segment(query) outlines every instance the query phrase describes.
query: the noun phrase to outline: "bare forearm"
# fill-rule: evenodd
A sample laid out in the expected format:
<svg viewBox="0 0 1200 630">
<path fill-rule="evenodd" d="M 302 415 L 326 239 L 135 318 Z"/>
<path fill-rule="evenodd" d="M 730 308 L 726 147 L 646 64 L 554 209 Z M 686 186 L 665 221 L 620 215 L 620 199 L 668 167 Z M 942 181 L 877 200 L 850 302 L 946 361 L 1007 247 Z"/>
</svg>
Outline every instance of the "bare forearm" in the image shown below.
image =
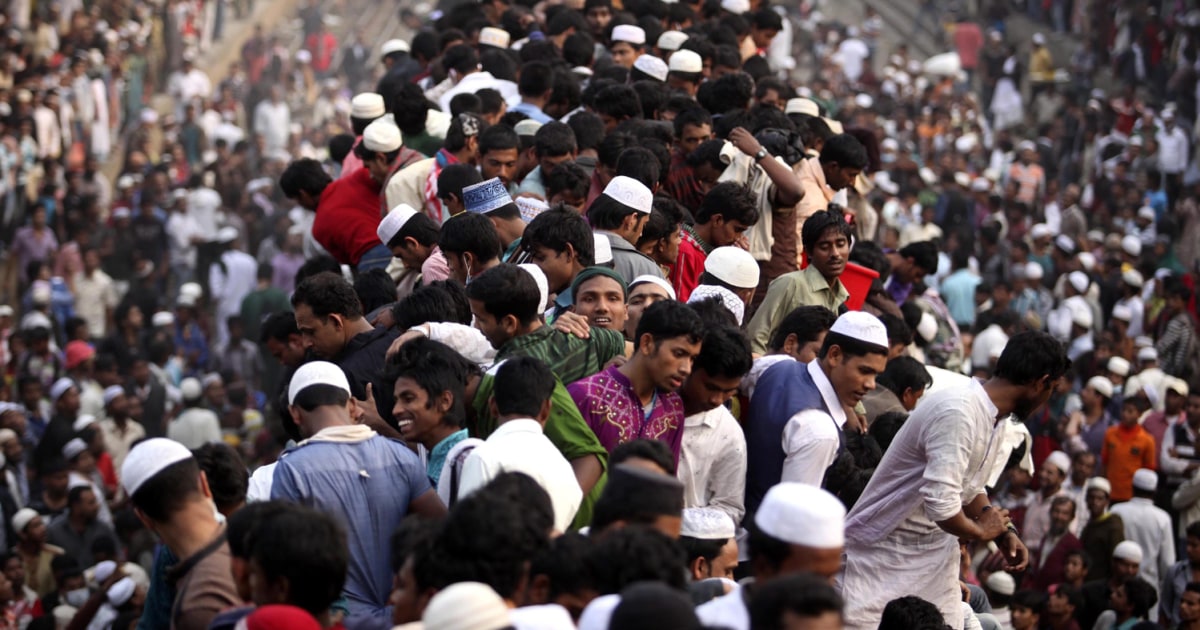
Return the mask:
<svg viewBox="0 0 1200 630">
<path fill-rule="evenodd" d="M 603 472 L 603 468 L 598 457 L 590 454 L 570 461 L 573 470 L 578 483 L 584 495 L 589 494 L 595 486 Z"/>
</svg>

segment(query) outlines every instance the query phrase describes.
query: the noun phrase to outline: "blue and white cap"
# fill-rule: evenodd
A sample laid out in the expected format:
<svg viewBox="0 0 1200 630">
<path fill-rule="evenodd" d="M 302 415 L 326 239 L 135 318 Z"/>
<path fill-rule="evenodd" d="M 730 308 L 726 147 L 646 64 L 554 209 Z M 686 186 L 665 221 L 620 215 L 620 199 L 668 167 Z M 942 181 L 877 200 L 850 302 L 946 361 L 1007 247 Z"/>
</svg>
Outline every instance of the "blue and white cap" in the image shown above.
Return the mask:
<svg viewBox="0 0 1200 630">
<path fill-rule="evenodd" d="M 514 202 L 503 182 L 498 178 L 492 178 L 479 183 L 465 187 L 462 194 L 463 201 L 466 211 L 471 213 L 486 214 Z"/>
</svg>

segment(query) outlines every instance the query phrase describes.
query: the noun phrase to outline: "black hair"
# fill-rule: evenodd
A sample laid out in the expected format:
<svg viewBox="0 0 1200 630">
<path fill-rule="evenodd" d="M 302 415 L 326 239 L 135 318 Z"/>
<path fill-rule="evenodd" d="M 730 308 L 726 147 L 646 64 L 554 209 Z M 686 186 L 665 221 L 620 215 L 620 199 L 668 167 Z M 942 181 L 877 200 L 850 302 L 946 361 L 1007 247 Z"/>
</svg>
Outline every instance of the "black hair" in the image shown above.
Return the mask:
<svg viewBox="0 0 1200 630">
<path fill-rule="evenodd" d="M 432 31 L 428 30 L 422 30 L 413 37 L 411 43 L 411 55 L 415 58 L 429 60 L 436 58 L 440 50 L 438 35 Z"/>
<path fill-rule="evenodd" d="M 1158 600 L 1155 587 L 1140 577 L 1134 577 L 1124 583 L 1127 599 L 1132 609 L 1133 618 L 1145 619 Z"/>
<path fill-rule="evenodd" d="M 326 173 L 318 161 L 307 158 L 303 158 L 291 162 L 280 176 L 279 185 L 281 190 L 288 199 L 296 199 L 301 191 L 308 193 L 313 198 L 319 197 L 326 187 L 332 182 L 332 178 Z"/>
<path fill-rule="evenodd" d="M 513 150 L 521 151 L 521 142 L 520 138 L 514 129 L 505 125 L 500 124 L 489 127 L 479 135 L 478 153 L 482 156 L 494 151 Z"/>
<path fill-rule="evenodd" d="M 577 147 L 574 132 L 570 126 L 564 123 L 553 121 L 541 126 L 534 136 L 534 149 L 539 157 L 556 157 L 576 153 Z"/>
<path fill-rule="evenodd" d="M 300 335 L 293 311 L 284 311 L 270 314 L 261 324 L 259 342 L 265 344 L 270 338 L 281 342 L 286 343 L 291 335 Z"/>
<path fill-rule="evenodd" d="M 194 458 L 190 457 L 165 467 L 143 483 L 131 496 L 132 504 L 152 521 L 163 523 L 174 513 L 181 509 L 192 497 L 200 496 L 199 475 L 200 471 L 198 463 Z"/>
<path fill-rule="evenodd" d="M 205 444 L 191 452 L 205 474 L 217 509 L 227 514 L 245 502 L 249 479 L 248 471 L 238 452 L 223 442 Z"/>
<path fill-rule="evenodd" d="M 686 560 L 683 550 L 676 542 L 658 530 L 645 525 L 629 525 L 606 533 L 597 540 L 591 549 L 589 566 L 593 567 L 596 591 L 601 594 L 614 594 L 637 582 L 661 582 L 679 591 L 685 588 Z"/>
<path fill-rule="evenodd" d="M 899 344 L 903 346 L 907 346 L 913 343 L 914 337 L 914 331 L 908 325 L 903 318 L 890 313 L 884 312 L 879 315 L 879 318 L 884 324 L 889 342 L 889 345 Z"/>
<path fill-rule="evenodd" d="M 835 230 L 849 240 L 853 238 L 853 227 L 848 224 L 840 211 L 820 210 L 811 215 L 805 222 L 801 230 L 801 238 L 804 251 L 814 251 L 817 242 L 830 230 Z"/>
<path fill-rule="evenodd" d="M 620 444 L 614 448 L 609 457 L 609 468 L 633 458 L 649 460 L 653 462 L 671 475 L 677 474 L 673 455 L 668 445 L 662 441 L 643 438 L 638 438 Z"/>
<path fill-rule="evenodd" d="M 504 498 L 510 503 L 520 506 L 530 526 L 536 531 L 549 535 L 554 530 L 554 508 L 548 493 L 538 482 L 528 475 L 520 472 L 511 471 L 500 474 L 487 483 L 485 490 L 496 496 Z"/>
<path fill-rule="evenodd" d="M 468 135 L 464 129 L 464 123 L 474 128 L 472 135 L 487 128 L 487 124 L 480 116 L 475 113 L 464 112 L 453 116 L 444 140 L 443 147 L 450 152 L 459 152 L 467 146 Z M 462 165 L 449 165 L 442 171 L 443 175 L 450 167 Z"/>
<path fill-rule="evenodd" d="M 749 611 L 752 627 L 758 630 L 785 630 L 784 617 L 817 618 L 833 612 L 841 618 L 844 602 L 829 581 L 807 572 L 784 576 L 771 580 L 756 588 L 753 598 L 750 602 Z M 769 8 L 761 10 L 775 15 Z"/>
<path fill-rule="evenodd" d="M 689 566 L 697 559 L 702 558 L 709 564 L 718 556 L 729 539 L 703 539 L 686 536 L 681 535 L 678 541 L 684 552 L 686 561 Z"/>
<path fill-rule="evenodd" d="M 331 604 L 339 598 L 346 579 L 349 557 L 345 532 L 334 517 L 324 512 L 296 504 L 288 504 L 269 518 L 261 518 L 248 536 L 247 545 L 252 559 L 258 565 L 269 582 L 284 580 L 288 587 L 288 604 L 300 607 L 314 615 L 318 615 L 328 610 Z"/>
<path fill-rule="evenodd" d="M 483 182 L 479 171 L 475 166 L 468 164 L 453 164 L 442 169 L 437 181 L 439 199 L 452 195 L 462 200 L 462 192 L 466 187 Z"/>
<path fill-rule="evenodd" d="M 737 327 L 738 323 L 736 317 L 730 309 L 726 307 L 722 299 L 715 295 L 702 299 L 698 299 L 687 303 L 688 307 L 697 313 L 706 328 L 722 326 Z M 704 277 L 706 273 L 701 275 L 701 284 L 705 284 Z"/>
<path fill-rule="evenodd" d="M 594 39 L 587 33 L 582 31 L 577 31 L 566 38 L 563 44 L 562 55 L 565 61 L 573 67 L 586 67 L 591 65 L 594 59 L 595 49 Z"/>
<path fill-rule="evenodd" d="M 817 305 L 796 306 L 780 323 L 770 341 L 769 349 L 774 352 L 781 351 L 789 335 L 796 335 L 797 342 L 801 344 L 815 342 L 822 334 L 827 332 L 836 320 L 836 315 L 827 308 Z"/>
<path fill-rule="evenodd" d="M 396 285 L 387 271 L 381 268 L 376 268 L 364 272 L 360 271 L 355 280 L 353 287 L 365 313 L 370 313 L 379 308 L 395 302 L 396 298 Z"/>
<path fill-rule="evenodd" d="M 228 517 L 226 529 L 226 539 L 229 545 L 231 554 L 234 558 L 249 560 L 251 556 L 250 535 L 258 529 L 261 522 L 270 518 L 290 508 L 295 504 L 279 500 L 272 501 L 253 502 L 236 511 Z"/>
<path fill-rule="evenodd" d="M 842 133 L 828 138 L 822 147 L 819 160 L 822 164 L 835 163 L 843 168 L 864 169 L 868 163 L 868 157 L 866 148 L 858 139 L 851 135 Z"/>
<path fill-rule="evenodd" d="M 499 258 L 504 249 L 492 220 L 485 215 L 464 212 L 449 219 L 443 224 L 439 239 L 439 247 L 444 252 L 457 254 L 472 253 L 478 261 L 484 262 Z"/>
<path fill-rule="evenodd" d="M 529 325 L 540 316 L 539 309 L 541 301 L 540 291 L 535 280 L 529 273 L 515 265 L 501 264 L 482 273 L 467 286 L 467 294 L 470 299 L 479 301 L 487 312 L 498 320 L 510 315 L 514 316 L 521 325 Z"/>
<path fill-rule="evenodd" d="M 1067 553 L 1065 557 L 1069 560 L 1073 555 L 1079 558 L 1081 563 L 1085 570 L 1090 568 L 1092 565 L 1091 559 L 1088 553 L 1082 549 L 1076 549 Z"/>
<path fill-rule="evenodd" d="M 391 536 L 391 567 L 394 573 L 399 573 L 407 558 L 415 556 L 419 549 L 426 549 L 431 545 L 441 526 L 442 518 L 429 518 L 419 515 L 413 515 L 402 520 L 400 524 Z M 425 586 L 418 579 L 418 585 Z M 414 578 L 416 573 L 414 565 Z"/>
<path fill-rule="evenodd" d="M 447 71 L 453 70 L 461 74 L 466 74 L 475 71 L 479 65 L 479 58 L 474 49 L 465 43 L 452 46 L 443 53 L 441 64 L 443 68 Z"/>
<path fill-rule="evenodd" d="M 82 500 L 83 494 L 86 492 L 94 492 L 93 486 L 89 484 L 87 485 L 78 485 L 69 489 L 68 496 L 68 506 L 73 506 Z"/>
<path fill-rule="evenodd" d="M 632 87 L 625 85 L 612 85 L 601 90 L 596 97 L 595 108 L 596 114 L 609 116 L 618 122 L 628 118 L 638 119 L 642 118 L 642 107 L 637 93 Z"/>
<path fill-rule="evenodd" d="M 469 302 L 463 287 L 453 280 L 443 280 L 429 283 L 417 288 L 393 307 L 393 316 L 397 330 L 403 330 L 429 322 L 449 322 L 470 325 L 472 320 Z"/>
<path fill-rule="evenodd" d="M 572 199 L 585 199 L 590 185 L 590 177 L 586 170 L 575 161 L 567 161 L 557 165 L 552 172 L 543 174 L 543 181 L 546 192 L 546 196 L 549 200 L 558 194 L 569 194 Z M 579 214 L 576 210 L 575 214 Z"/>
<path fill-rule="evenodd" d="M 946 627 L 945 620 L 942 614 L 934 604 L 919 597 L 910 595 L 891 600 L 885 605 L 878 630 L 902 630 L 927 629 L 938 629 Z"/>
<path fill-rule="evenodd" d="M 574 133 L 578 150 L 580 151 L 597 149 L 605 138 L 605 130 L 603 122 L 595 113 L 583 111 L 571 116 L 567 123 Z"/>
<path fill-rule="evenodd" d="M 605 230 L 613 230 L 619 228 L 626 218 L 635 213 L 641 212 L 626 205 L 607 195 L 601 194 L 592 203 L 588 209 L 587 216 L 590 223 L 594 229 Z"/>
<path fill-rule="evenodd" d="M 549 36 L 561 35 L 572 29 L 579 33 L 588 30 L 588 25 L 582 12 L 570 9 L 561 4 L 556 7 L 548 7 L 546 11 L 547 16 L 545 34 Z"/>
<path fill-rule="evenodd" d="M 298 287 L 303 281 L 310 277 L 327 272 L 341 276 L 341 267 L 339 263 L 330 256 L 322 255 L 309 258 L 305 261 L 297 272 L 294 281 L 294 287 Z"/>
<path fill-rule="evenodd" d="M 683 337 L 694 343 L 700 342 L 704 334 L 704 325 L 698 314 L 683 303 L 670 300 L 663 300 L 654 303 L 644 311 L 636 331 L 636 339 L 640 340 L 645 335 L 649 333 L 656 345 L 669 339 Z"/>
<path fill-rule="evenodd" d="M 516 82 L 518 71 L 517 61 L 509 54 L 507 50 L 500 50 L 496 49 L 483 52 L 480 56 L 480 65 L 482 70 L 488 72 L 493 75 L 496 79 Z"/>
<path fill-rule="evenodd" d="M 322 272 L 307 278 L 298 284 L 291 298 L 291 304 L 295 307 L 303 304 L 309 306 L 315 316 L 325 318 L 333 314 L 337 314 L 348 319 L 357 319 L 363 316 L 362 306 L 353 286 L 340 275 L 330 272 Z"/>
<path fill-rule="evenodd" d="M 683 131 L 685 126 L 693 126 L 698 127 L 707 126 L 711 127 L 712 123 L 712 118 L 709 112 L 701 107 L 696 106 L 682 111 L 677 114 L 673 122 L 674 131 L 676 137 L 682 137 Z"/>
<path fill-rule="evenodd" d="M 625 148 L 618 158 L 616 166 L 616 175 L 625 176 L 637 180 L 651 190 L 659 183 L 661 175 L 661 164 L 657 157 L 648 149 L 638 146 Z"/>
<path fill-rule="evenodd" d="M 743 61 L 741 67 L 741 71 L 749 76 L 753 81 L 757 82 L 762 79 L 771 77 L 771 68 L 765 57 L 756 54 Z"/>
<path fill-rule="evenodd" d="M 314 384 L 300 389 L 290 404 L 310 413 L 319 407 L 326 406 L 345 407 L 350 399 L 350 393 L 338 386 L 325 384 Z M 289 420 L 285 422 L 285 427 L 294 427 L 294 423 Z"/>
<path fill-rule="evenodd" d="M 715 80 L 708 82 L 711 88 L 705 91 L 703 100 L 698 93 L 697 99 L 704 108 L 713 113 L 724 113 L 736 110 L 745 110 L 753 96 L 754 82 L 750 75 L 744 72 L 734 72 L 723 75 Z M 740 59 L 734 67 L 741 66 Z"/>
<path fill-rule="evenodd" d="M 1067 357 L 1063 344 L 1047 333 L 1039 331 L 1024 331 L 1014 335 L 1010 338 L 996 364 L 992 375 L 1015 385 L 1030 385 L 1047 376 L 1050 382 L 1056 381 L 1071 369 L 1071 362 Z"/>
<path fill-rule="evenodd" d="M 575 594 L 595 588 L 592 568 L 587 559 L 595 542 L 590 538 L 575 532 L 567 532 L 551 540 L 549 547 L 534 557 L 530 567 L 530 577 L 545 576 L 548 583 L 548 597 L 550 601 L 564 594 Z"/>
<path fill-rule="evenodd" d="M 635 77 L 635 81 L 631 85 L 638 97 L 642 110 L 642 119 L 649 121 L 657 120 L 659 111 L 665 106 L 668 95 L 668 89 L 666 85 L 656 79 Z M 631 72 L 647 76 L 639 70 L 635 68 Z"/>
<path fill-rule="evenodd" d="M 1043 592 L 1032 590 L 1018 590 L 1013 595 L 1010 601 L 1010 608 L 1014 608 L 1019 607 L 1030 610 L 1033 614 L 1040 615 L 1044 613 L 1047 603 L 1047 595 Z"/>
<path fill-rule="evenodd" d="M 908 389 L 916 391 L 930 387 L 933 383 L 933 379 L 923 363 L 909 356 L 901 356 L 889 360 L 884 371 L 877 375 L 876 380 L 878 386 L 885 387 L 894 393 L 899 397 Z"/>
<path fill-rule="evenodd" d="M 450 392 L 453 400 L 441 419 L 441 424 L 460 429 L 466 420 L 465 388 L 469 377 L 477 372 L 477 368 L 449 346 L 427 338 L 421 337 L 404 344 L 388 361 L 384 376 L 386 381 L 392 383 L 401 378 L 408 378 L 415 382 L 427 395 L 426 409 L 432 408 L 435 401 L 445 392 Z"/>
<path fill-rule="evenodd" d="M 391 97 L 391 109 L 395 123 L 404 136 L 415 136 L 424 132 L 426 127 L 426 121 L 430 105 L 423 92 L 419 86 L 411 82 L 404 82 L 397 86 Z"/>
<path fill-rule="evenodd" d="M 938 247 L 931 241 L 922 241 L 909 244 L 899 250 L 899 256 L 906 258 L 912 258 L 915 265 L 929 272 L 933 272 L 937 270 L 938 264 Z"/>
<path fill-rule="evenodd" d="M 528 252 L 532 252 L 535 247 L 543 247 L 560 254 L 566 251 L 568 244 L 573 248 L 580 264 L 585 268 L 594 265 L 594 247 L 595 241 L 590 227 L 585 219 L 577 212 L 568 208 L 561 207 L 548 209 L 537 215 L 526 227 L 521 240 L 521 247 Z"/>
<path fill-rule="evenodd" d="M 1200 594 L 1200 582 L 1188 582 L 1185 587 L 1185 592 L 1191 592 Z"/>
<path fill-rule="evenodd" d="M 724 170 L 725 166 L 721 159 L 721 152 L 724 146 L 724 140 L 716 139 L 711 139 L 703 142 L 694 150 L 688 154 L 686 160 L 688 165 L 694 169 L 704 165 L 708 165 L 720 172 Z"/>
<path fill-rule="evenodd" d="M 652 211 L 644 226 L 641 234 L 636 245 L 640 248 L 645 244 L 655 242 L 677 234 L 684 219 L 685 210 L 682 205 L 669 196 L 660 194 L 654 197 Z"/>
<path fill-rule="evenodd" d="M 720 215 L 724 218 L 725 222 L 737 221 L 746 226 L 752 226 L 757 223 L 760 218 L 754 194 L 746 187 L 740 184 L 732 182 L 720 182 L 708 192 L 695 212 L 694 217 L 697 224 L 707 224 L 713 216 Z"/>
<path fill-rule="evenodd" d="M 498 414 L 503 415 L 520 415 L 532 418 L 537 417 L 544 402 L 550 399 L 556 385 L 556 378 L 545 363 L 535 357 L 516 357 L 503 362 L 497 370 L 494 377 L 494 399 Z"/>
<path fill-rule="evenodd" d="M 486 584 L 503 598 L 513 599 L 525 573 L 525 564 L 549 545 L 548 533 L 530 518 L 524 507 L 507 496 L 487 491 L 490 485 L 461 499 L 452 508 L 430 550 L 427 561 L 437 567 L 421 577 L 422 587 L 441 589 L 457 582 L 476 581 Z M 418 555 L 418 568 L 425 564 Z M 480 528 L 479 523 L 487 523 L 487 527 Z M 423 583 L 428 578 L 432 583 Z"/>
<path fill-rule="evenodd" d="M 745 335 L 737 328 L 725 326 L 708 329 L 704 337 L 700 352 L 693 365 L 693 370 L 703 369 L 708 375 L 725 378 L 741 378 L 749 372 L 752 365 L 750 345 Z"/>
<path fill-rule="evenodd" d="M 407 238 L 413 238 L 420 246 L 431 247 L 437 244 L 440 232 L 439 225 L 425 214 L 419 212 L 409 218 L 386 245 L 390 248 L 402 246 Z"/>
<path fill-rule="evenodd" d="M 479 113 L 483 115 L 493 115 L 499 112 L 504 108 L 505 102 L 503 95 L 498 90 L 491 88 L 482 88 L 475 93 L 479 100 Z"/>
<path fill-rule="evenodd" d="M 628 147 L 637 146 L 637 140 L 633 135 L 619 132 L 616 132 L 605 135 L 597 147 L 597 159 L 599 164 L 614 170 L 616 169 L 620 156 Z"/>
<path fill-rule="evenodd" d="M 553 89 L 553 70 L 549 63 L 542 61 L 529 61 L 522 66 L 518 83 L 518 91 L 521 96 L 540 97 Z"/>
</svg>

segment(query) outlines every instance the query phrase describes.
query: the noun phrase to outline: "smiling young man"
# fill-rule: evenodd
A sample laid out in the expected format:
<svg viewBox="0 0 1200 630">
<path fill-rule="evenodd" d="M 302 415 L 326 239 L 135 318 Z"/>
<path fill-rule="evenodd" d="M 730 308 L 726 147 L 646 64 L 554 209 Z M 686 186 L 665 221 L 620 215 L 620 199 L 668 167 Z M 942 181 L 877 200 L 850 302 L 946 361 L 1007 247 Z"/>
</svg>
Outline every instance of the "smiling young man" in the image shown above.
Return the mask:
<svg viewBox="0 0 1200 630">
<path fill-rule="evenodd" d="M 603 267 L 587 267 L 576 276 L 571 288 L 574 313 L 587 318 L 590 327 L 612 330 L 623 334 L 627 318 L 627 288 L 624 280 L 613 270 Z"/>
<path fill-rule="evenodd" d="M 394 381 L 395 402 L 392 411 L 392 416 L 404 440 L 410 444 L 421 444 L 428 453 L 426 472 L 433 487 L 437 488 L 443 473 L 447 456 L 456 445 L 467 438 L 465 402 L 465 390 L 472 366 L 453 350 L 435 341 L 420 338 L 405 344 L 389 361 L 387 378 Z"/>
<path fill-rule="evenodd" d="M 853 229 L 845 220 L 841 213 L 822 210 L 808 218 L 802 231 L 802 241 L 809 264 L 804 269 L 784 274 L 770 283 L 766 296 L 747 327 L 754 353 L 762 354 L 766 351 L 768 343 L 782 319 L 795 308 L 802 305 L 820 305 L 837 314 L 850 295 L 839 279 L 847 265 Z"/>
<path fill-rule="evenodd" d="M 619 444 L 640 438 L 656 439 L 669 444 L 677 466 L 681 445 L 685 414 L 682 400 L 677 392 L 691 372 L 694 359 L 700 352 L 704 326 L 699 316 L 690 308 L 678 302 L 664 301 L 647 308 L 637 328 L 636 351 L 622 366 L 614 366 L 569 385 L 568 390 L 585 420 L 610 454 Z"/>
<path fill-rule="evenodd" d="M 853 417 L 851 409 L 875 386 L 875 376 L 885 369 L 888 349 L 886 329 L 878 317 L 864 312 L 848 312 L 837 319 L 827 334 L 817 360 L 809 363 L 782 362 L 770 368 L 759 378 L 749 409 L 746 423 L 749 458 L 746 493 L 747 507 L 753 510 L 769 488 L 781 481 L 794 481 L 822 487 L 826 471 L 842 449 L 844 424 Z"/>
</svg>

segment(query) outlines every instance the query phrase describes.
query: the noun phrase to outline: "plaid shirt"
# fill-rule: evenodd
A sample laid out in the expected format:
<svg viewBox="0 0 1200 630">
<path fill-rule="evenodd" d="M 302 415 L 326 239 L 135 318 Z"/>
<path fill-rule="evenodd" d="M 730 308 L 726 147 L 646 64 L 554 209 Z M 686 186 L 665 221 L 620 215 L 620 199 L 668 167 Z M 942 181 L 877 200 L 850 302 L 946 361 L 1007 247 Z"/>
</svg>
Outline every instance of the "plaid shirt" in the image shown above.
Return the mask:
<svg viewBox="0 0 1200 630">
<path fill-rule="evenodd" d="M 687 163 L 686 154 L 680 150 L 676 150 L 672 155 L 669 172 L 663 186 L 665 192 L 693 213 L 699 206 L 705 194 L 694 174 L 692 167 Z"/>
<path fill-rule="evenodd" d="M 509 358 L 519 356 L 534 357 L 544 362 L 559 378 L 562 382 L 567 384 L 599 372 L 609 360 L 625 352 L 625 340 L 620 332 L 592 327 L 590 339 L 582 339 L 566 333 L 560 332 L 549 326 L 543 326 L 533 332 L 511 339 L 498 350 L 495 359 L 496 363 Z"/>
</svg>

